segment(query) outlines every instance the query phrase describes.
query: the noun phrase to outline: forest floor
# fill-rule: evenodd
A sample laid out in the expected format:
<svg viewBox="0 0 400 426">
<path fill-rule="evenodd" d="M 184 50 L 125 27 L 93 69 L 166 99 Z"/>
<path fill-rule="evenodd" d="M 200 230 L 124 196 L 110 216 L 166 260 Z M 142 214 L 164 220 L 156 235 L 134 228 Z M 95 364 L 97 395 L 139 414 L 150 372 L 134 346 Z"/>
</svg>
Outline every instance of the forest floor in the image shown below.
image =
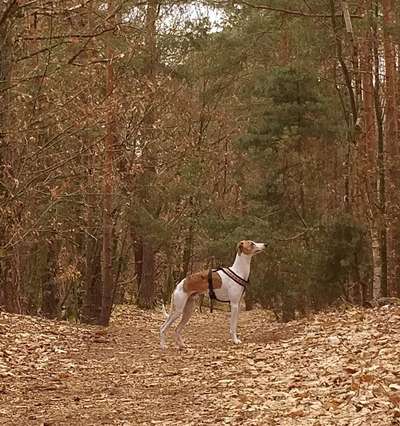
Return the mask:
<svg viewBox="0 0 400 426">
<path fill-rule="evenodd" d="M 178 351 L 169 335 L 170 348 L 163 352 L 159 348 L 158 331 L 164 315 L 160 312 L 145 312 L 129 307 L 117 309 L 109 329 L 78 325 L 32 317 L 0 313 L 0 425 L 22 426 L 27 425 L 51 426 L 56 425 L 211 425 L 393 425 L 400 424 L 400 307 L 390 307 L 366 310 L 354 309 L 319 314 L 286 324 L 275 323 L 267 312 L 259 310 L 241 313 L 239 324 L 243 345 L 235 346 L 229 341 L 227 320 L 229 312 L 196 313 L 186 329 L 187 350 Z"/>
</svg>

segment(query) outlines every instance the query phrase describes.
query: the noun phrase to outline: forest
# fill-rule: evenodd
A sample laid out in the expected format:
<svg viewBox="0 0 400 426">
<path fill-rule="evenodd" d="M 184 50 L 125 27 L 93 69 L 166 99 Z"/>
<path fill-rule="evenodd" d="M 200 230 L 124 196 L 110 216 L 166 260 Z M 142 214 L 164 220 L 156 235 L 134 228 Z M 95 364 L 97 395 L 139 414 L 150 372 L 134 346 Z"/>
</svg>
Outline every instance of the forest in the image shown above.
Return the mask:
<svg viewBox="0 0 400 426">
<path fill-rule="evenodd" d="M 243 239 L 269 242 L 268 250 L 256 260 L 245 301 L 247 310 L 257 306 L 271 310 L 283 322 L 335 305 L 345 304 L 371 306 L 381 298 L 400 297 L 399 93 L 400 3 L 394 0 L 214 0 L 199 2 L 148 0 L 5 0 L 0 5 L 0 310 L 11 312 L 106 326 L 115 305 L 133 304 L 144 311 L 168 302 L 175 283 L 197 269 L 231 264 L 237 242 Z"/>
</svg>

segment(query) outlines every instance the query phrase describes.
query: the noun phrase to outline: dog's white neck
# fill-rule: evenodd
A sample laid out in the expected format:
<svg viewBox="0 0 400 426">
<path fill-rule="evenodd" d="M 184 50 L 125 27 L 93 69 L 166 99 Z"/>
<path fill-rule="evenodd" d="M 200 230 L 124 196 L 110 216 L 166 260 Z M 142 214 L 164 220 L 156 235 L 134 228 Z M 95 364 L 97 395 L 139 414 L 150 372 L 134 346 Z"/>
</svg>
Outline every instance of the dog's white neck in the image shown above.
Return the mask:
<svg viewBox="0 0 400 426">
<path fill-rule="evenodd" d="M 231 268 L 235 273 L 245 280 L 249 280 L 250 269 L 250 265 L 252 256 L 247 255 L 243 253 L 241 254 L 236 254 L 235 260 Z"/>
</svg>

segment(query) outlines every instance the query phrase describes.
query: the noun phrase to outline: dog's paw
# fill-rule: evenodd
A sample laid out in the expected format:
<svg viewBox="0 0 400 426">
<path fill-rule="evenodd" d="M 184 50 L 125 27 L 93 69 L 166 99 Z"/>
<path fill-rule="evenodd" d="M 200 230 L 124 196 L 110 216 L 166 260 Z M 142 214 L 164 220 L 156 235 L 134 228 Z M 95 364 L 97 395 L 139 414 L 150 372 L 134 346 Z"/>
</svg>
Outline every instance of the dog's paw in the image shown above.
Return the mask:
<svg viewBox="0 0 400 426">
<path fill-rule="evenodd" d="M 233 343 L 237 345 L 241 344 L 242 343 L 240 339 L 238 338 L 237 338 L 233 340 Z"/>
<path fill-rule="evenodd" d="M 185 349 L 186 346 L 182 339 L 178 339 L 176 340 L 176 344 L 178 348 L 178 349 L 182 350 Z"/>
</svg>

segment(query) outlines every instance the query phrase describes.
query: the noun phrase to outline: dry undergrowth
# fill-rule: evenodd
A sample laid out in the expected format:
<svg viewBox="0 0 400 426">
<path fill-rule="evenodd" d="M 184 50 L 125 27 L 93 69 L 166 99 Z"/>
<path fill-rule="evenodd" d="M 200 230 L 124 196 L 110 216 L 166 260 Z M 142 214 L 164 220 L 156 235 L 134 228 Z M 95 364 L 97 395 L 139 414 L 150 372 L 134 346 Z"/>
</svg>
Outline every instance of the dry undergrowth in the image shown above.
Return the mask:
<svg viewBox="0 0 400 426">
<path fill-rule="evenodd" d="M 178 352 L 169 338 L 170 348 L 162 353 L 158 347 L 158 331 L 163 318 L 161 312 L 145 312 L 128 307 L 119 308 L 109 329 L 79 326 L 36 318 L 0 313 L 0 424 L 16 426 L 31 425 L 219 425 L 387 425 L 400 424 L 400 307 L 326 313 L 284 325 L 271 322 L 269 315 L 262 311 L 243 312 L 239 322 L 243 345 L 236 347 L 229 342 L 227 328 L 227 312 L 195 314 L 185 333 L 188 349 Z"/>
</svg>

